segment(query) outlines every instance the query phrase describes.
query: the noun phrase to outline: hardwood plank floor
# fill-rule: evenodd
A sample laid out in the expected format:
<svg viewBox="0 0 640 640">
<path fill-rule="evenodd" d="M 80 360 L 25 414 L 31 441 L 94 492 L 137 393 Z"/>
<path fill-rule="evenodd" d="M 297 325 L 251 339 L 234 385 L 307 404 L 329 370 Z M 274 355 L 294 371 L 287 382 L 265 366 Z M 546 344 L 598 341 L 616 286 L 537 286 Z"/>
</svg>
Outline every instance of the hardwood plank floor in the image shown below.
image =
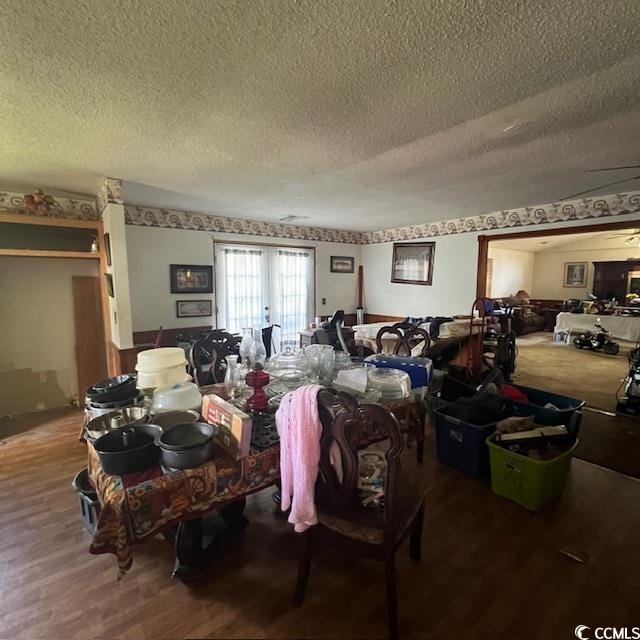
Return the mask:
<svg viewBox="0 0 640 640">
<path fill-rule="evenodd" d="M 226 535 L 210 557 L 207 578 L 192 588 L 170 579 L 173 555 L 166 541 L 158 539 L 136 548 L 133 569 L 117 583 L 115 560 L 109 556 L 91 556 L 88 552 L 89 536 L 81 526 L 76 498 L 69 483 L 85 463 L 85 449 L 76 439 L 82 414 L 72 409 L 0 421 L 0 638 L 136 638 L 384 638 L 386 628 L 382 565 L 320 550 L 314 560 L 306 600 L 298 610 L 289 606 L 297 568 L 297 539 L 284 519 L 275 516 L 269 490 L 249 499 L 247 514 L 252 523 L 245 532 Z M 573 639 L 575 625 L 640 625 L 638 598 L 640 591 L 640 482 L 574 459 L 570 483 L 561 502 L 541 514 L 533 514 L 492 494 L 489 486 L 436 463 L 433 457 L 433 442 L 428 440 L 425 470 L 430 480 L 421 564 L 410 561 L 407 547 L 398 554 L 398 593 L 401 637 L 445 639 L 474 638 Z M 587 564 L 580 564 L 557 552 L 558 545 L 587 555 Z"/>
</svg>

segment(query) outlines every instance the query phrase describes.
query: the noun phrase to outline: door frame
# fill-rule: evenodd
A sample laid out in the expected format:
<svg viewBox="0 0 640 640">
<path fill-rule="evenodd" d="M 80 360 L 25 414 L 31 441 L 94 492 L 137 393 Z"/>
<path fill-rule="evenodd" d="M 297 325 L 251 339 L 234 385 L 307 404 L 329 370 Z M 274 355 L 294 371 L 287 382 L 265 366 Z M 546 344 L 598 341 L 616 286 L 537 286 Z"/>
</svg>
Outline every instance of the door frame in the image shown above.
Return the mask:
<svg viewBox="0 0 640 640">
<path fill-rule="evenodd" d="M 478 255 L 476 289 L 476 298 L 483 298 L 487 296 L 486 286 L 488 251 L 490 242 L 501 240 L 563 235 L 578 235 L 584 233 L 588 233 L 611 230 L 626 229 L 632 228 L 634 223 L 640 224 L 638 220 L 628 221 L 620 221 L 587 225 L 574 227 L 555 227 L 544 230 L 538 229 L 520 232 L 495 234 L 483 234 L 478 236 Z"/>
</svg>

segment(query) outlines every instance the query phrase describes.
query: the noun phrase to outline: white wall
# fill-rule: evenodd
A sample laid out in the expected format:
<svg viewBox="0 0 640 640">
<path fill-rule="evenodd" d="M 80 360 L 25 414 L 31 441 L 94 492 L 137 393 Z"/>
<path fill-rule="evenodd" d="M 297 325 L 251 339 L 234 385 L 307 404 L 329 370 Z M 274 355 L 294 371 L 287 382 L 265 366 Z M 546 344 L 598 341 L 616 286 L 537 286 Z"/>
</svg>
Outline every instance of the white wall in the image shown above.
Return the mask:
<svg viewBox="0 0 640 640">
<path fill-rule="evenodd" d="M 176 328 L 203 325 L 214 323 L 214 318 L 176 318 L 176 299 L 212 299 L 215 307 L 215 294 L 170 294 L 170 264 L 192 264 L 213 265 L 213 240 L 316 247 L 316 306 L 315 315 L 327 315 L 341 307 L 347 312 L 354 312 L 357 302 L 356 282 L 361 252 L 361 246 L 339 243 L 316 242 L 224 233 L 209 234 L 208 232 L 135 226 L 129 225 L 126 230 L 133 331 L 155 330 L 161 325 L 166 328 Z M 330 273 L 330 255 L 355 257 L 355 274 L 342 274 Z M 326 304 L 322 304 L 322 298 L 326 298 Z"/>
<path fill-rule="evenodd" d="M 488 258 L 493 261 L 493 267 L 490 297 L 499 298 L 515 295 L 519 290 L 523 290 L 532 295 L 534 264 L 535 256 L 534 252 L 495 248 L 489 245 Z"/>
<path fill-rule="evenodd" d="M 75 357 L 75 335 L 72 286 L 72 275 L 99 276 L 97 260 L 12 257 L 2 256 L 0 262 L 0 415 L 24 413 L 68 404 L 77 392 L 77 375 Z"/>
<path fill-rule="evenodd" d="M 636 247 L 599 249 L 590 247 L 597 246 L 594 242 L 577 242 L 552 249 L 541 251 L 535 254 L 534 277 L 532 297 L 554 299 L 579 298 L 585 298 L 588 292 L 593 290 L 594 272 L 593 261 L 623 261 L 629 258 L 640 256 L 640 249 Z M 564 270 L 566 262 L 588 262 L 587 281 L 587 286 L 583 288 L 569 287 L 564 287 Z"/>
<path fill-rule="evenodd" d="M 391 283 L 391 275 L 393 243 L 362 245 L 362 260 L 364 267 L 365 297 L 364 304 L 366 313 L 401 316 L 452 315 L 469 313 L 476 294 L 476 277 L 478 246 L 477 234 L 467 233 L 427 239 L 435 242 L 433 281 L 431 286 Z"/>
<path fill-rule="evenodd" d="M 391 283 L 392 242 L 362 246 L 362 263 L 364 267 L 365 313 L 399 316 L 449 315 L 468 314 L 476 296 L 477 259 L 478 255 L 478 231 L 459 234 L 428 238 L 436 243 L 433 286 L 410 285 Z M 539 229 L 577 228 L 594 224 L 595 220 L 578 220 L 549 225 L 540 225 Z M 597 223 L 628 221 L 631 228 L 640 218 L 640 214 L 616 216 L 609 219 L 599 219 Z M 535 226 L 496 230 L 480 232 L 488 236 L 537 230 Z M 539 297 L 535 292 L 529 291 L 534 296 Z"/>
</svg>

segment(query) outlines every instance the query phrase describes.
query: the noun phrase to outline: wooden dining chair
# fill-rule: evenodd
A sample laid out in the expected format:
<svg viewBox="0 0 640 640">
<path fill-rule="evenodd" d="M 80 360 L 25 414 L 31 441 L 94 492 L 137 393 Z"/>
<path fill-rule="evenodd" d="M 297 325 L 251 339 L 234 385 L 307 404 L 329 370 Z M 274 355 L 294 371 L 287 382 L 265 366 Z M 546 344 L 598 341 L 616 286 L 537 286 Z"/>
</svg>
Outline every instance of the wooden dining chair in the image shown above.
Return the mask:
<svg viewBox="0 0 640 640">
<path fill-rule="evenodd" d="M 316 504 L 319 523 L 302 534 L 303 544 L 293 602 L 298 607 L 303 601 L 309 576 L 314 545 L 327 544 L 339 550 L 384 562 L 385 567 L 388 629 L 389 638 L 397 638 L 397 608 L 395 554 L 406 537 L 410 535 L 410 554 L 415 561 L 420 560 L 425 490 L 422 473 L 401 469 L 400 458 L 403 447 L 403 441 L 397 420 L 390 411 L 380 405 L 359 405 L 347 395 L 321 391 L 318 398 L 320 416 L 323 426 L 319 477 L 316 487 Z M 387 467 L 384 483 L 384 506 L 382 510 L 364 507 L 358 494 L 358 451 L 374 441 L 384 452 Z M 339 473 L 329 459 L 333 441 L 338 447 L 342 469 Z"/>
<path fill-rule="evenodd" d="M 194 378 L 195 383 L 200 387 L 214 384 L 218 381 L 215 376 L 215 369 L 217 362 L 217 352 L 204 343 L 206 339 L 202 338 L 192 343 L 188 355 L 188 366 L 190 375 Z"/>
<path fill-rule="evenodd" d="M 380 329 L 376 336 L 376 344 L 378 353 L 383 353 L 383 346 L 382 342 L 385 337 L 395 336 L 395 340 L 393 351 L 394 355 L 425 357 L 429 356 L 431 345 L 431 340 L 428 332 L 424 329 L 407 322 L 400 322 L 392 325 L 385 326 Z M 418 345 L 422 345 L 419 353 L 415 354 L 412 352 Z"/>
<path fill-rule="evenodd" d="M 217 329 L 212 331 L 192 344 L 188 358 L 191 374 L 200 386 L 224 382 L 226 367 L 226 356 L 231 355 L 239 355 L 239 349 L 241 337 L 221 329 Z"/>
</svg>

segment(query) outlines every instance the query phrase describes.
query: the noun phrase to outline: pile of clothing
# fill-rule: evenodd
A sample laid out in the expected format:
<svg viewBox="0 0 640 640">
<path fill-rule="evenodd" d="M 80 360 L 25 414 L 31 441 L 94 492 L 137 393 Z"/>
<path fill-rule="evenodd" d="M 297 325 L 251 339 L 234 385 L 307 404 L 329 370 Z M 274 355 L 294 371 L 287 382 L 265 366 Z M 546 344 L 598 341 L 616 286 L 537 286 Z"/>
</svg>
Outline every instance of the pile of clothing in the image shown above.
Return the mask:
<svg viewBox="0 0 640 640">
<path fill-rule="evenodd" d="M 533 415 L 521 416 L 514 416 L 511 409 L 513 401 L 528 405 L 529 400 L 524 392 L 512 385 L 491 383 L 484 389 L 468 396 L 459 397 L 440 412 L 472 425 L 483 426 L 495 423 L 496 429 L 494 438 L 496 443 L 511 451 L 537 459 L 546 460 L 555 458 L 569 449 L 575 443 L 575 434 L 570 432 L 565 425 L 549 427 L 535 424 Z M 545 408 L 558 410 L 551 404 L 547 404 Z"/>
</svg>

